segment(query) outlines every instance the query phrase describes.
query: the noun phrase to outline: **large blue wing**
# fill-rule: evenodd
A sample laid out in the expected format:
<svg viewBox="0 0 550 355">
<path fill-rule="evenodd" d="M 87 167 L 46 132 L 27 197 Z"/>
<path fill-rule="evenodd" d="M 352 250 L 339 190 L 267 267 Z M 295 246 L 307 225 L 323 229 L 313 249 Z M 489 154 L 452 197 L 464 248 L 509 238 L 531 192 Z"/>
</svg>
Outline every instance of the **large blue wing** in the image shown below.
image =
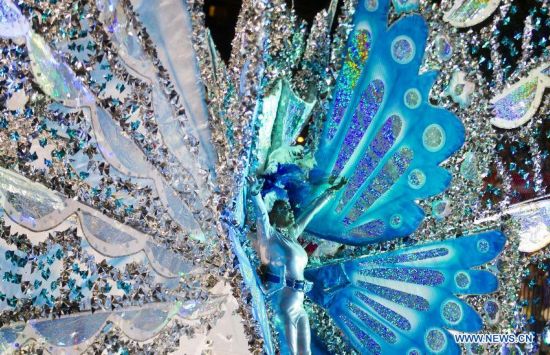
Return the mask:
<svg viewBox="0 0 550 355">
<path fill-rule="evenodd" d="M 478 332 L 482 326 L 482 319 L 467 303 L 457 298 L 456 294 L 481 294 L 493 292 L 498 288 L 498 280 L 490 271 L 472 269 L 493 259 L 504 248 L 505 236 L 496 230 L 471 236 L 413 247 L 379 255 L 360 258 L 341 263 L 312 268 L 306 271 L 306 278 L 314 283 L 314 287 L 308 294 L 314 301 L 324 307 L 354 347 L 362 353 L 387 354 L 418 354 L 428 352 L 433 353 L 456 354 L 461 353 L 448 329 L 464 332 Z"/>
<path fill-rule="evenodd" d="M 312 183 L 320 183 L 330 176 L 345 176 L 350 182 L 320 212 L 308 227 L 309 231 L 323 238 L 354 245 L 363 245 L 406 235 L 415 230 L 425 215 L 414 201 L 443 192 L 451 178 L 450 174 L 438 165 L 462 146 L 464 139 L 464 129 L 460 121 L 449 111 L 431 105 L 428 100 L 430 90 L 436 78 L 436 72 L 419 73 L 428 31 L 425 21 L 420 15 L 406 15 L 387 28 L 388 0 L 360 2 L 354 18 L 354 28 L 349 37 L 347 51 L 316 155 L 317 167 L 311 174 Z"/>
</svg>

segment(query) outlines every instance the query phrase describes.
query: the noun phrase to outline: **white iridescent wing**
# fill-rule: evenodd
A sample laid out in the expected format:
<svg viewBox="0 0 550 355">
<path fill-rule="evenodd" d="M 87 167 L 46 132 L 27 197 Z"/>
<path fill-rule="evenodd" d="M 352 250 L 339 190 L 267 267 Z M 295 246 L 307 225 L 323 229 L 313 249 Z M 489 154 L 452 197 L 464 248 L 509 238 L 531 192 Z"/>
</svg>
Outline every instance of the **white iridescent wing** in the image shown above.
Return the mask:
<svg viewBox="0 0 550 355">
<path fill-rule="evenodd" d="M 184 83 L 184 87 L 179 88 L 180 96 L 184 98 L 184 103 L 191 101 L 186 112 L 192 112 L 189 116 L 192 120 L 187 122 L 186 127 L 181 124 L 168 99 L 162 90 L 155 66 L 144 51 L 137 37 L 137 30 L 133 27 L 125 13 L 121 3 L 117 1 L 97 1 L 97 2 L 105 32 L 110 34 L 110 38 L 117 47 L 118 53 L 126 67 L 135 75 L 144 79 L 152 85 L 152 104 L 159 130 L 163 140 L 167 147 L 180 163 L 187 173 L 192 175 L 200 192 L 201 197 L 205 198 L 210 194 L 207 183 L 209 176 L 209 170 L 213 170 L 216 162 L 212 152 L 213 148 L 209 140 L 193 142 L 189 137 L 207 134 L 207 129 L 198 130 L 197 126 L 208 128 L 203 106 L 204 99 L 196 81 Z M 195 159 L 192 151 L 197 150 L 194 144 L 198 144 L 203 148 L 198 150 L 201 159 Z M 177 62 L 189 71 L 193 68 L 180 62 L 184 59 L 191 60 L 190 58 L 184 58 Z M 166 57 L 182 57 L 168 50 Z M 187 77 L 196 77 L 198 73 L 186 72 Z M 153 16 L 152 23 L 157 18 L 146 12 L 143 16 L 147 18 Z M 185 17 L 185 13 L 182 8 L 180 16 Z M 185 34 L 179 35 L 185 38 Z"/>
<path fill-rule="evenodd" d="M 58 102 L 71 107 L 83 109 L 85 114 L 89 114 L 94 133 L 103 157 L 120 172 L 128 176 L 151 179 L 154 183 L 156 191 L 171 217 L 195 239 L 204 241 L 205 237 L 200 225 L 196 221 L 192 213 L 192 209 L 201 209 L 200 204 L 196 205 L 197 201 L 184 201 L 176 190 L 182 191 L 186 188 L 167 182 L 160 172 L 148 163 L 144 155 L 132 140 L 128 138 L 121 127 L 114 122 L 111 114 L 101 107 L 97 105 L 91 92 L 73 72 L 39 35 L 30 30 L 26 33 L 27 45 L 32 71 L 38 83 L 43 92 Z M 189 163 L 184 171 L 193 171 L 190 177 L 197 190 L 207 191 L 205 182 L 209 173 L 201 173 L 200 166 Z M 171 149 L 174 155 L 184 157 L 193 147 L 188 145 L 188 149 Z M 161 112 L 158 117 L 162 117 L 159 124 L 162 128 L 167 122 L 163 121 L 167 117 L 166 112 Z M 152 102 L 158 101 L 158 86 Z M 170 110 L 165 106 L 161 105 L 157 111 Z M 179 127 L 172 127 L 175 139 Z M 186 142 L 181 134 L 180 148 Z M 202 192 L 203 202 L 208 194 Z M 188 161 L 197 161 L 188 157 Z M 168 146 L 174 148 L 174 144 Z M 168 141 L 174 143 L 173 139 Z"/>
<path fill-rule="evenodd" d="M 513 129 L 521 126 L 530 120 L 536 113 L 542 100 L 545 89 L 550 87 L 550 64 L 545 64 L 530 71 L 526 77 L 495 96 L 491 101 L 492 107 L 492 114 L 491 123 L 498 128 L 507 129 Z"/>
<path fill-rule="evenodd" d="M 217 160 L 209 128 L 208 112 L 206 106 L 204 89 L 201 85 L 200 73 L 196 56 L 192 42 L 192 35 L 191 19 L 185 3 L 180 1 L 171 0 L 163 1 L 160 7 L 157 2 L 145 0 L 132 1 L 135 11 L 155 44 L 159 59 L 165 67 L 174 83 L 174 88 L 181 98 L 181 103 L 185 108 L 188 115 L 188 123 L 198 142 L 202 148 L 200 153 L 203 160 L 213 172 Z"/>
<path fill-rule="evenodd" d="M 533 253 L 544 249 L 550 242 L 550 200 L 547 195 L 542 197 L 512 205 L 501 213 L 477 220 L 477 224 L 495 220 L 505 216 L 510 216 L 519 226 L 518 234 L 520 239 L 519 243 L 518 250 L 525 253 Z"/>
<path fill-rule="evenodd" d="M 473 26 L 482 22 L 490 16 L 496 10 L 500 3 L 500 0 L 455 0 L 453 6 L 445 15 L 445 20 L 455 27 L 461 28 Z"/>
<path fill-rule="evenodd" d="M 40 319 L 30 323 L 16 323 L 4 328 L 0 329 L 0 339 L 4 344 L 15 343 L 23 344 L 29 339 L 38 339 L 48 348 L 51 353 L 82 353 L 100 337 L 105 334 L 114 326 L 119 328 L 130 339 L 141 342 L 147 341 L 155 337 L 172 319 L 177 319 L 185 324 L 190 325 L 199 321 L 191 319 L 217 312 L 224 299 L 220 298 L 199 305 L 192 301 L 187 303 L 175 302 L 161 302 L 139 307 L 129 307 L 113 311 L 84 312 L 76 315 L 63 316 L 55 319 Z"/>
<path fill-rule="evenodd" d="M 154 242 L 152 237 L 112 219 L 81 203 L 65 198 L 46 188 L 6 169 L 0 168 L 0 206 L 8 217 L 16 223 L 34 232 L 44 232 L 52 229 L 64 222 L 72 215 L 77 215 L 84 235 L 92 247 L 104 255 L 111 257 L 121 257 L 144 252 L 154 269 L 160 274 L 166 277 L 177 277 L 180 273 L 201 272 L 191 261 L 187 261 L 167 248 L 159 245 Z"/>
<path fill-rule="evenodd" d="M 204 320 L 219 317 L 217 298 L 195 281 L 211 276 L 213 263 L 217 270 L 224 265 L 223 252 L 214 251 L 205 263 L 200 254 L 218 243 L 215 210 L 211 200 L 217 160 L 210 136 L 203 90 L 200 83 L 195 55 L 191 46 L 189 16 L 181 2 L 165 1 L 160 12 L 155 12 L 150 2 L 135 5 L 139 14 L 132 13 L 131 3 L 99 1 L 71 9 L 66 16 L 81 16 L 74 26 L 81 29 L 68 35 L 40 31 L 45 25 L 29 22 L 12 1 L 0 0 L 0 40 L 9 56 L 7 106 L 2 108 L 2 123 L 10 128 L 1 132 L 2 143 L 7 131 L 16 143 L 20 136 L 29 141 L 28 155 L 17 156 L 17 144 L 3 146 L 0 171 L 1 266 L 5 276 L 0 284 L 0 309 L 17 315 L 32 312 L 34 321 L 26 324 L 11 322 L 0 329 L 3 350 L 11 350 L 15 344 L 23 345 L 34 339 L 53 352 L 81 352 L 109 332 L 113 323 L 133 342 L 141 343 L 155 337 L 175 318 L 188 322 L 192 329 L 201 328 Z M 55 305 L 63 318 L 50 320 L 46 311 Z M 36 4 L 21 4 L 25 14 L 34 13 Z M 62 28 L 56 18 L 46 26 Z M 142 24 L 155 42 L 148 42 Z M 165 40 L 179 43 L 166 46 Z M 172 22 L 164 21 L 169 12 Z"/>
</svg>

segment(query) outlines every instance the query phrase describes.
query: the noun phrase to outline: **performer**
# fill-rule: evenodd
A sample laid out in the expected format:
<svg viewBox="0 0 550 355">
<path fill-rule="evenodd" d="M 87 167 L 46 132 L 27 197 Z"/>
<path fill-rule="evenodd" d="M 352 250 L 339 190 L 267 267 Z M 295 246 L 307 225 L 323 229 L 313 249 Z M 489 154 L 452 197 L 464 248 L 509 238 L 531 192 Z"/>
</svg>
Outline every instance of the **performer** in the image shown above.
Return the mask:
<svg viewBox="0 0 550 355">
<path fill-rule="evenodd" d="M 343 178 L 329 188 L 318 198 L 296 219 L 289 201 L 282 199 L 277 199 L 269 212 L 260 193 L 263 184 L 254 177 L 248 177 L 252 199 L 255 205 L 257 222 L 257 243 L 263 269 L 263 276 L 268 285 L 267 295 L 271 297 L 272 303 L 284 330 L 284 339 L 291 354 L 310 354 L 310 329 L 308 317 L 303 307 L 304 295 L 307 290 L 308 283 L 304 278 L 304 271 L 308 262 L 307 253 L 297 241 L 299 237 L 315 215 L 347 181 Z"/>
</svg>

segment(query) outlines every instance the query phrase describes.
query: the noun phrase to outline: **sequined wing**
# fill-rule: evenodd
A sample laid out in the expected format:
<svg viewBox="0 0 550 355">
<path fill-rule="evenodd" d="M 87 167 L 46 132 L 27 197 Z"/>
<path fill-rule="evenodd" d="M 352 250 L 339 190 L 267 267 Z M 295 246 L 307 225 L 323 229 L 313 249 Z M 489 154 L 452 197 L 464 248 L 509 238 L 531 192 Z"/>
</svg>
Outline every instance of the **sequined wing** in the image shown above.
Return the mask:
<svg viewBox="0 0 550 355">
<path fill-rule="evenodd" d="M 114 76 L 109 64 L 97 64 L 86 84 L 77 76 L 74 70 L 44 38 L 32 30 L 25 18 L 11 2 L 7 2 L 17 21 L 27 24 L 27 32 L 23 34 L 32 73 L 40 90 L 58 104 L 51 109 L 63 112 L 81 112 L 85 120 L 90 122 L 91 127 L 74 125 L 69 131 L 79 130 L 93 134 L 102 159 L 127 178 L 138 178 L 150 181 L 156 194 L 174 221 L 195 239 L 205 241 L 205 232 L 193 213 L 203 208 L 212 191 L 210 181 L 213 177 L 213 165 L 215 161 L 208 133 L 206 118 L 201 114 L 204 98 L 195 82 L 181 81 L 180 91 L 185 93 L 180 103 L 169 97 L 178 98 L 176 90 L 166 95 L 166 86 L 154 64 L 154 58 L 144 50 L 145 45 L 134 36 L 136 21 L 130 21 L 121 3 L 116 1 L 108 4 L 99 1 L 98 10 L 104 30 L 118 50 L 129 82 L 137 80 L 150 85 L 150 99 L 151 109 L 160 137 L 152 138 L 155 134 L 142 129 L 138 134 L 130 134 L 140 129 L 139 115 L 143 112 L 125 96 L 131 91 L 126 89 L 122 79 Z M 157 18 L 149 12 L 154 10 L 141 9 L 143 22 L 152 28 L 150 32 L 157 35 L 167 61 L 178 54 L 164 47 L 161 39 L 169 30 L 160 25 Z M 157 140 L 165 160 L 172 161 L 167 167 L 147 155 L 153 149 L 142 144 L 146 136 Z M 79 152 L 69 157 L 73 167 L 86 179 L 90 175 L 85 166 L 90 157 Z M 113 107 L 132 105 L 127 118 L 137 118 L 129 133 L 123 122 L 116 122 L 120 113 Z M 64 122 L 50 122 L 44 124 L 47 129 L 66 130 Z M 173 13 L 184 22 L 187 15 L 185 8 L 176 8 Z M 193 70 L 193 59 L 186 57 L 188 66 L 181 64 L 195 76 L 199 73 Z M 187 117 L 189 125 L 182 125 L 183 115 Z M 0 37 L 9 37 L 11 32 L 1 32 Z M 102 85 L 98 83 L 102 74 L 105 81 Z M 112 91 L 116 81 L 117 92 Z M 183 33 L 188 33 L 183 25 Z M 69 50 L 73 44 L 67 43 Z"/>
<path fill-rule="evenodd" d="M 550 86 L 550 64 L 546 63 L 532 70 L 528 73 L 527 77 L 519 81 L 496 96 L 491 100 L 492 108 L 492 116 L 491 123 L 499 128 L 506 129 L 513 129 L 521 126 L 530 120 L 537 112 L 542 101 L 544 90 Z"/>
<path fill-rule="evenodd" d="M 472 333 L 482 328 L 482 319 L 468 304 L 456 296 L 466 294 L 483 294 L 495 291 L 498 286 L 497 278 L 491 272 L 474 268 L 495 258 L 503 248 L 506 240 L 500 232 L 491 231 L 442 242 L 431 243 L 373 256 L 365 257 L 341 263 L 312 268 L 306 271 L 306 278 L 315 284 L 309 295 L 315 302 L 324 307 L 355 349 L 362 353 L 385 354 L 410 354 L 433 353 L 456 354 L 461 353 L 448 329 Z"/>
<path fill-rule="evenodd" d="M 415 230 L 425 215 L 414 201 L 442 192 L 450 182 L 451 175 L 438 165 L 460 147 L 464 140 L 464 127 L 450 111 L 429 104 L 429 93 L 436 76 L 435 72 L 419 73 L 428 31 L 425 21 L 420 15 L 406 15 L 387 28 L 388 1 L 366 2 L 359 3 L 355 16 L 353 30 L 349 37 L 346 54 L 316 155 L 317 167 L 311 174 L 313 184 L 321 183 L 331 176 L 342 176 L 348 179 L 348 183 L 309 225 L 308 230 L 320 237 L 348 244 L 361 245 L 406 235 Z"/>
<path fill-rule="evenodd" d="M 189 284 L 182 288 L 180 278 L 199 279 L 210 266 L 196 261 L 205 246 L 218 243 L 210 197 L 213 192 L 215 154 L 210 137 L 204 98 L 192 48 L 187 8 L 179 1 L 165 1 L 157 10 L 154 2 L 95 1 L 60 12 L 79 19 L 69 27 L 50 17 L 46 29 L 30 19 L 39 6 L 46 5 L 39 11 L 51 15 L 67 3 L 26 3 L 0 0 L 0 42 L 3 47 L 3 59 L 8 61 L 1 74 L 10 83 L 3 86 L 0 125 L 1 156 L 0 179 L 0 312 L 9 319 L 0 330 L 0 351 L 13 351 L 33 339 L 53 353 L 81 353 L 110 330 L 113 324 L 134 342 L 152 341 L 175 316 L 195 328 L 190 318 L 216 317 L 218 305 L 211 307 L 214 293 Z M 187 301 L 188 292 L 201 292 L 201 298 Z M 17 154 L 18 141 L 26 146 L 24 155 Z M 220 253 L 210 259 L 222 264 Z M 4 128 L 8 127 L 12 137 L 8 140 Z M 162 21 L 168 12 L 172 21 Z M 53 308 L 57 315 L 51 319 Z"/>
</svg>

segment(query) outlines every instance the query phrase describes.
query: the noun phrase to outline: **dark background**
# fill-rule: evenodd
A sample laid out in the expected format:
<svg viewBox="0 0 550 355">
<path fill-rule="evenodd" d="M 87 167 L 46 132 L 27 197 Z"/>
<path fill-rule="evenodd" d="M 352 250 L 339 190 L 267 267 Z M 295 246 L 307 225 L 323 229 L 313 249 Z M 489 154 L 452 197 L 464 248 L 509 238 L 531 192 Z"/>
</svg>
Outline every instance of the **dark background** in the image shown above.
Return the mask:
<svg viewBox="0 0 550 355">
<path fill-rule="evenodd" d="M 219 50 L 222 57 L 226 60 L 229 58 L 231 50 L 231 44 L 235 31 L 238 15 L 241 5 L 241 0 L 205 0 L 205 5 L 204 9 L 206 16 L 206 25 L 211 30 L 213 38 Z M 324 8 L 328 8 L 331 0 L 294 0 L 294 7 L 298 15 L 303 19 L 311 23 L 315 15 Z M 292 7 L 292 0 L 286 0 L 286 3 Z"/>
<path fill-rule="evenodd" d="M 542 56 L 543 49 L 547 46 L 550 29 L 550 24 L 548 14 L 548 8 L 542 7 L 542 0 L 513 0 L 508 15 L 499 25 L 495 34 L 501 45 L 500 51 L 504 58 L 505 73 L 507 77 L 517 67 L 521 49 L 521 36 L 523 32 L 525 18 L 530 14 L 533 18 L 534 29 L 532 42 L 534 49 L 534 56 Z M 206 16 L 206 23 L 223 58 L 228 60 L 231 49 L 231 42 L 234 35 L 238 15 L 241 5 L 241 0 L 205 0 L 204 9 Z M 330 0 L 285 0 L 288 6 L 293 6 L 298 15 L 311 24 L 314 17 L 318 12 L 329 7 Z M 483 72 L 487 79 L 492 79 L 492 64 L 490 58 L 491 46 L 472 46 L 470 49 L 472 56 L 479 58 L 483 56 L 487 59 L 482 61 L 479 69 Z M 477 32 L 487 25 L 492 17 L 471 29 Z M 431 0 L 435 4 L 441 0 Z"/>
</svg>

